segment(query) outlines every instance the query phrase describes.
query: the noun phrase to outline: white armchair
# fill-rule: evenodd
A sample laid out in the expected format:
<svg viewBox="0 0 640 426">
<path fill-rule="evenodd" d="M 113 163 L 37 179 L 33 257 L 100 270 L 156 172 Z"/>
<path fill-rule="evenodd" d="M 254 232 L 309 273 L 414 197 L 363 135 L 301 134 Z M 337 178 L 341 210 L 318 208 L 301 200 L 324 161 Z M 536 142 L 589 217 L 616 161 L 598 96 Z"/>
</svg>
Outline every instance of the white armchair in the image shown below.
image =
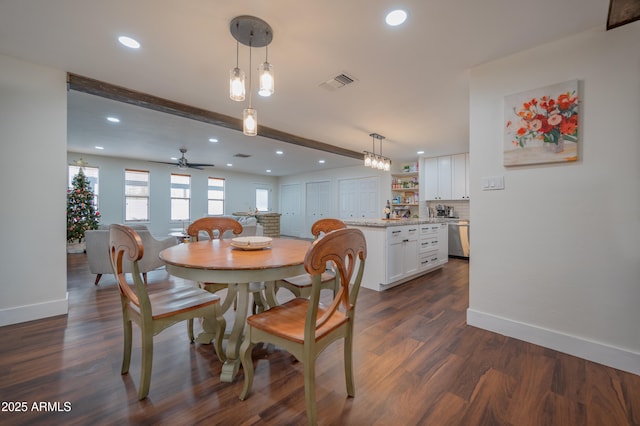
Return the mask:
<svg viewBox="0 0 640 426">
<path fill-rule="evenodd" d="M 97 230 L 89 230 L 85 232 L 86 251 L 90 270 L 91 273 L 96 274 L 95 285 L 99 284 L 102 274 L 113 274 L 108 254 L 109 246 L 109 231 L 108 227 L 102 227 Z M 140 235 L 144 249 L 144 256 L 138 263 L 140 270 L 146 283 L 146 276 L 148 272 L 164 265 L 162 261 L 159 257 L 159 252 L 178 243 L 175 237 L 169 237 L 161 239 L 156 239 L 144 225 L 130 226 Z M 130 266 L 128 263 L 123 272 L 131 273 Z"/>
</svg>

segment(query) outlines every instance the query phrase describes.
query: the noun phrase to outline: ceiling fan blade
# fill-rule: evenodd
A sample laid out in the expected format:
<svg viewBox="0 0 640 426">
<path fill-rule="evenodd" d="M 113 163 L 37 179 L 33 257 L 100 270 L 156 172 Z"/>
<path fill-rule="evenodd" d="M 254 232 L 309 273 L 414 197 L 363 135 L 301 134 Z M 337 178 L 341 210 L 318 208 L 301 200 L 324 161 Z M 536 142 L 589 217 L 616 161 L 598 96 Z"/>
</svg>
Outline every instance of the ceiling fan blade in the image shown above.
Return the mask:
<svg viewBox="0 0 640 426">
<path fill-rule="evenodd" d="M 187 167 L 189 168 L 201 170 L 205 170 L 203 168 L 197 165 L 193 165 L 189 164 Z"/>
<path fill-rule="evenodd" d="M 161 164 L 178 165 L 177 163 L 173 162 L 169 162 L 157 161 L 149 160 L 149 162 L 159 163 Z"/>
<path fill-rule="evenodd" d="M 213 167 L 214 165 L 215 164 L 199 163 L 188 163 L 188 166 L 191 167 Z"/>
</svg>

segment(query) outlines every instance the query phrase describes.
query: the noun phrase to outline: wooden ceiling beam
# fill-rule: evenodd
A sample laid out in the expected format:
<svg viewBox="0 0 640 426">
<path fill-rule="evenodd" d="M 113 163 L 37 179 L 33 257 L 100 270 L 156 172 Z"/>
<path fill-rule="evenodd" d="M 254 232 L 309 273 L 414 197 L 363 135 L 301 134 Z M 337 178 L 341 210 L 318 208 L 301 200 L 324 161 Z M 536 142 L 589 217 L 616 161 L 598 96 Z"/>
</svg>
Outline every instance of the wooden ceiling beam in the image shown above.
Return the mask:
<svg viewBox="0 0 640 426">
<path fill-rule="evenodd" d="M 242 120 L 238 118 L 195 107 L 97 80 L 68 72 L 67 77 L 68 89 L 86 93 L 157 111 L 166 113 L 227 128 L 242 132 Z M 353 151 L 311 139 L 298 136 L 261 125 L 258 129 L 258 135 L 267 138 L 347 157 L 363 160 L 363 153 Z"/>
</svg>

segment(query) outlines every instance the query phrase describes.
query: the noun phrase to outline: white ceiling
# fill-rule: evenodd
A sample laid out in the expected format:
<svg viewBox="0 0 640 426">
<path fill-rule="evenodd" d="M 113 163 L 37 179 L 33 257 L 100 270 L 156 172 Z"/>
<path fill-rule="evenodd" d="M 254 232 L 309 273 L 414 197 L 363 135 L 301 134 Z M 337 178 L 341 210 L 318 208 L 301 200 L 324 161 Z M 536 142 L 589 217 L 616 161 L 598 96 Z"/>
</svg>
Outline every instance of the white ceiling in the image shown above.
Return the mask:
<svg viewBox="0 0 640 426">
<path fill-rule="evenodd" d="M 371 132 L 384 135 L 383 153 L 397 163 L 414 160 L 419 149 L 432 156 L 468 151 L 468 70 L 475 66 L 559 38 L 606 24 L 609 0 L 436 0 L 304 0 L 300 1 L 270 0 L 106 0 L 0 0 L 0 53 L 238 118 L 248 103 L 237 103 L 228 98 L 228 75 L 236 60 L 236 44 L 229 31 L 229 22 L 238 15 L 254 15 L 270 23 L 275 37 L 269 47 L 269 59 L 276 71 L 276 92 L 270 99 L 253 95 L 253 105 L 258 111 L 259 125 L 359 152 L 372 149 Z M 179 155 L 179 147 L 186 147 L 188 160 L 223 167 L 230 161 L 236 171 L 263 173 L 269 167 L 275 176 L 360 163 L 356 160 L 259 137 L 246 137 L 240 132 L 70 91 L 68 118 L 68 150 L 77 152 L 165 161 Z M 344 71 L 358 81 L 333 92 L 320 87 L 321 83 Z M 410 14 L 406 23 L 398 28 L 384 25 L 384 15 L 399 6 Z M 118 35 L 129 35 L 141 41 L 142 47 L 134 52 L 116 42 Z M 240 66 L 248 74 L 248 47 L 240 46 Z M 252 49 L 255 68 L 264 58 L 264 49 Z M 104 120 L 107 113 L 121 117 L 119 125 L 108 125 Z M 236 153 L 250 154 L 248 159 L 233 158 Z M 216 145 L 208 142 L 209 136 L 220 139 Z M 277 156 L 275 149 L 282 149 L 286 154 Z M 103 151 L 95 151 L 95 145 L 105 146 Z"/>
</svg>

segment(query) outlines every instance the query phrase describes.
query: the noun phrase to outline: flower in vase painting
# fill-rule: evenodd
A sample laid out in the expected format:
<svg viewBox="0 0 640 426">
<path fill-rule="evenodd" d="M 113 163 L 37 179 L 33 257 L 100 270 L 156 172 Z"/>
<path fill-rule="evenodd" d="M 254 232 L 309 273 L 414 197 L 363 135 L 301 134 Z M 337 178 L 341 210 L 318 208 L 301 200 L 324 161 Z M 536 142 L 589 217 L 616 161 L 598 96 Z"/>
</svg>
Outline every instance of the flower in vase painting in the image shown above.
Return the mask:
<svg viewBox="0 0 640 426">
<path fill-rule="evenodd" d="M 557 98 L 546 96 L 534 97 L 522 103 L 519 107 L 515 107 L 513 111 L 518 120 L 506 122 L 507 130 L 512 135 L 512 144 L 523 149 L 530 140 L 540 140 L 545 143 L 557 144 L 561 138 L 566 141 L 578 142 L 578 106 L 579 102 L 576 91 L 567 91 L 557 96 Z"/>
</svg>

